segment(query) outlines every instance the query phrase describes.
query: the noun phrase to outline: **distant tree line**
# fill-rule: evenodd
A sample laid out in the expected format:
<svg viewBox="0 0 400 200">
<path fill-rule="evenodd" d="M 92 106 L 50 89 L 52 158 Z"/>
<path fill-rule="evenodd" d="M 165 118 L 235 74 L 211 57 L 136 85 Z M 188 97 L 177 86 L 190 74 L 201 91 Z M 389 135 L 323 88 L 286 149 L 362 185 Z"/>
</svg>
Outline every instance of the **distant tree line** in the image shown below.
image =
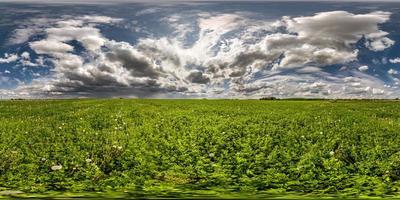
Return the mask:
<svg viewBox="0 0 400 200">
<path fill-rule="evenodd" d="M 259 99 L 261 100 L 278 100 L 278 98 L 271 96 L 269 97 L 263 97 Z"/>
</svg>

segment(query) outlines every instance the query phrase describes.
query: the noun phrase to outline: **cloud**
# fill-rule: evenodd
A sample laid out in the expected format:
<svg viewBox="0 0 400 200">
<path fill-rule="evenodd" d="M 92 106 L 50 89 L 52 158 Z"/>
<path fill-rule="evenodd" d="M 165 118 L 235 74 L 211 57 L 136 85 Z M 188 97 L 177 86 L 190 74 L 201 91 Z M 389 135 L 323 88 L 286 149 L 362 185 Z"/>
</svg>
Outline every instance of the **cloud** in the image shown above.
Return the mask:
<svg viewBox="0 0 400 200">
<path fill-rule="evenodd" d="M 354 14 L 344 11 L 332 11 L 330 12 L 317 13 L 316 15 L 309 17 L 301 17 L 285 20 L 286 25 L 288 30 L 298 34 L 298 38 L 307 40 L 309 44 L 313 45 L 328 44 L 334 46 L 338 49 L 350 47 L 363 37 L 367 39 L 368 43 L 365 45 L 372 50 L 377 51 L 382 50 L 394 44 L 395 42 L 385 37 L 389 33 L 379 30 L 378 24 L 388 21 L 391 13 L 378 11 L 366 14 Z"/>
<path fill-rule="evenodd" d="M 3 63 L 9 63 L 17 61 L 19 57 L 18 56 L 17 54 L 8 54 L 6 52 L 3 58 L 0 58 L 0 64 Z"/>
<path fill-rule="evenodd" d="M 73 37 L 73 34 L 79 34 L 80 29 L 73 31 L 69 32 L 63 32 L 63 28 L 74 27 L 80 27 L 86 25 L 103 23 L 108 24 L 115 24 L 119 23 L 124 20 L 120 18 L 112 18 L 107 16 L 89 15 L 80 16 L 78 17 L 65 15 L 61 19 L 53 18 L 34 18 L 28 21 L 24 24 L 20 25 L 20 27 L 15 30 L 12 35 L 8 40 L 8 44 L 20 44 L 28 41 L 33 36 L 39 34 L 45 34 L 45 31 L 53 31 L 58 32 L 60 36 L 69 37 Z M 68 33 L 71 35 L 64 35 L 61 33 Z M 52 27 L 55 29 L 47 29 Z M 98 35 L 95 32 L 94 35 Z"/>
<path fill-rule="evenodd" d="M 21 56 L 21 58 L 28 60 L 30 59 L 30 55 L 29 52 L 25 52 L 27 51 L 23 52 L 20 56 Z"/>
<path fill-rule="evenodd" d="M 360 71 L 364 72 L 368 70 L 370 68 L 368 66 L 364 65 L 362 66 L 361 66 L 357 69 Z"/>
<path fill-rule="evenodd" d="M 177 86 L 167 82 L 168 77 L 164 73 L 149 57 L 140 52 L 137 48 L 126 42 L 119 42 L 105 38 L 93 24 L 85 24 L 88 20 L 91 23 L 113 23 L 120 20 L 113 20 L 107 17 L 102 17 L 98 16 L 94 17 L 84 16 L 66 20 L 62 19 L 55 24 L 56 27 L 48 27 L 42 31 L 47 34 L 44 39 L 37 41 L 30 42 L 29 45 L 36 54 L 51 56 L 50 60 L 54 64 L 53 77 L 34 82 L 30 87 L 20 87 L 24 90 L 42 86 L 42 90 L 35 89 L 32 91 L 42 92 L 48 95 L 81 95 L 96 96 L 100 94 L 109 94 L 122 92 L 123 94 L 131 93 L 134 95 L 143 93 L 143 95 L 154 93 L 161 91 L 182 91 L 186 90 L 184 86 Z M 88 54 L 75 54 L 73 46 L 68 43 L 71 41 L 76 41 L 80 43 Z"/>
<path fill-rule="evenodd" d="M 281 21 L 276 23 L 289 31 L 289 34 L 285 33 L 272 34 L 266 37 L 264 41 L 267 50 L 276 52 L 285 56 L 276 67 L 290 67 L 307 65 L 311 63 L 316 63 L 320 66 L 348 63 L 357 59 L 358 50 L 353 47 L 361 38 L 365 37 L 367 41 L 366 46 L 373 51 L 380 51 L 393 45 L 395 42 L 384 36 L 389 34 L 378 29 L 378 24 L 386 22 L 391 14 L 387 12 L 374 12 L 367 14 L 354 14 L 344 11 L 334 11 L 319 13 L 313 16 L 291 18 L 285 16 Z"/>
<path fill-rule="evenodd" d="M 137 77 L 144 77 L 157 78 L 160 74 L 160 72 L 156 70 L 152 63 L 150 59 L 142 54 L 136 49 L 129 44 L 124 42 L 120 42 L 110 41 L 107 45 L 110 51 L 106 53 L 107 60 L 114 63 L 118 63 L 121 67 L 126 69 L 130 71 L 132 76 Z"/>
<path fill-rule="evenodd" d="M 388 72 L 388 74 L 393 75 L 397 75 L 398 73 L 398 71 L 393 69 L 389 69 Z"/>
<path fill-rule="evenodd" d="M 395 43 L 387 37 L 388 33 L 380 30 L 378 25 L 387 21 L 391 14 L 387 12 L 375 12 L 364 14 L 355 14 L 344 11 L 321 12 L 311 16 L 291 17 L 287 16 L 277 20 L 266 21 L 252 19 L 249 14 L 237 13 L 194 13 L 191 17 L 198 19 L 190 25 L 180 22 L 186 16 L 174 15 L 159 20 L 170 22 L 170 28 L 176 30 L 169 36 L 139 38 L 136 44 L 108 39 L 101 33 L 99 24 L 111 26 L 122 22 L 122 19 L 103 16 L 69 16 L 53 20 L 47 25 L 34 30 L 44 34 L 44 39 L 29 42 L 30 48 L 37 54 L 48 57 L 53 66 L 50 76 L 35 78 L 30 85 L 22 85 L 13 92 L 23 93 L 27 91 L 39 96 L 134 96 L 145 97 L 167 95 L 184 97 L 188 96 L 225 97 L 253 97 L 268 96 L 291 97 L 321 97 L 340 98 L 377 97 L 395 95 L 396 91 L 392 88 L 385 87 L 385 83 L 377 78 L 364 72 L 368 70 L 368 66 L 352 67 L 357 65 L 358 50 L 356 44 L 364 38 L 366 47 L 372 51 L 382 51 Z M 335 65 L 347 65 L 346 69 L 339 72 L 326 72 L 328 68 Z M 84 48 L 82 53 L 77 53 L 72 41 L 76 41 Z M 195 40 L 190 42 L 186 40 L 187 33 L 196 34 Z M 29 53 L 22 53 L 19 59 L 30 60 Z M 142 14 L 157 12 L 150 9 Z M 40 27 L 34 24 L 30 27 Z"/>
<path fill-rule="evenodd" d="M 25 51 L 21 54 L 20 55 L 19 63 L 23 66 L 35 67 L 44 66 L 44 64 L 42 58 L 40 58 L 36 59 L 36 63 L 32 62 L 31 60 L 30 53 Z"/>
<path fill-rule="evenodd" d="M 135 13 L 137 14 L 134 15 L 138 16 L 152 14 L 162 11 L 162 9 L 160 8 L 155 7 L 153 8 L 149 8 L 141 10 Z"/>
<path fill-rule="evenodd" d="M 33 35 L 37 33 L 37 31 L 36 30 L 32 28 L 33 29 L 27 28 L 21 28 L 19 29 L 18 29 L 13 32 L 13 36 L 10 38 L 9 39 L 8 43 L 11 44 L 18 44 L 23 43 L 29 40 L 29 38 Z"/>
<path fill-rule="evenodd" d="M 7 43 L 12 45 L 24 43 L 28 41 L 32 36 L 40 34 L 43 32 L 43 29 L 54 24 L 57 20 L 56 19 L 44 18 L 34 18 L 29 20 L 24 24 L 20 25 L 15 31 L 14 29 L 12 36 L 9 38 Z"/>
<path fill-rule="evenodd" d="M 395 64 L 400 63 L 400 58 L 396 58 L 392 59 L 389 59 L 389 62 Z"/>
<path fill-rule="evenodd" d="M 233 89 L 244 97 L 261 97 L 266 96 L 289 97 L 300 97 L 313 98 L 317 97 L 330 98 L 380 98 L 384 95 L 390 96 L 394 92 L 384 87 L 384 83 L 378 79 L 362 73 L 354 71 L 356 72 L 351 72 L 351 76 L 347 77 L 337 77 L 332 74 L 321 72 L 309 74 L 304 74 L 300 76 L 297 74 L 276 74 L 259 79 L 251 83 L 238 85 Z"/>
<path fill-rule="evenodd" d="M 76 21 L 83 21 L 83 23 L 96 23 L 109 24 L 113 24 L 118 23 L 124 20 L 120 18 L 115 18 L 106 16 L 94 15 L 86 15 L 81 17 L 76 18 Z"/>
<path fill-rule="evenodd" d="M 57 40 L 51 39 L 47 39 L 49 40 L 44 40 L 32 42 L 29 44 L 30 46 L 36 53 L 41 54 L 46 54 L 51 55 L 57 57 L 57 56 L 61 56 L 65 53 L 73 51 L 73 46 L 66 44 Z"/>
<path fill-rule="evenodd" d="M 92 27 L 77 27 L 69 25 L 67 26 L 60 27 L 54 28 L 50 28 L 46 29 L 46 32 L 48 36 L 48 42 L 56 41 L 61 42 L 76 40 L 80 42 L 87 50 L 94 51 L 98 50 L 100 47 L 104 45 L 104 40 L 101 36 L 99 29 Z"/>
<path fill-rule="evenodd" d="M 187 78 L 190 82 L 195 83 L 202 84 L 206 84 L 210 82 L 210 78 L 206 76 L 204 76 L 202 72 L 196 71 L 192 71 L 194 72 L 191 72 Z"/>
</svg>

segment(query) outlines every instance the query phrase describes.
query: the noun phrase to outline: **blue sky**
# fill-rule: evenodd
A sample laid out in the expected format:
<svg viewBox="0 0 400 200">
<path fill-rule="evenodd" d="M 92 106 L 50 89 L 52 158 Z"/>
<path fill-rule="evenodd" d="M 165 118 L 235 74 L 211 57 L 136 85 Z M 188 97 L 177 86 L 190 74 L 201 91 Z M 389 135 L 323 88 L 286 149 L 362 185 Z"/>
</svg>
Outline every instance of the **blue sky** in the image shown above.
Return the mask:
<svg viewBox="0 0 400 200">
<path fill-rule="evenodd" d="M 258 98 L 262 96 L 324 98 L 395 98 L 400 96 L 400 35 L 398 30 L 400 26 L 400 2 L 325 2 L 321 1 L 307 2 L 252 2 L 236 1 L 232 2 L 188 1 L 119 2 L 91 1 L 80 3 L 61 1 L 55 3 L 20 1 L 0 1 L 0 95 L 4 98 L 136 97 L 155 98 Z"/>
</svg>

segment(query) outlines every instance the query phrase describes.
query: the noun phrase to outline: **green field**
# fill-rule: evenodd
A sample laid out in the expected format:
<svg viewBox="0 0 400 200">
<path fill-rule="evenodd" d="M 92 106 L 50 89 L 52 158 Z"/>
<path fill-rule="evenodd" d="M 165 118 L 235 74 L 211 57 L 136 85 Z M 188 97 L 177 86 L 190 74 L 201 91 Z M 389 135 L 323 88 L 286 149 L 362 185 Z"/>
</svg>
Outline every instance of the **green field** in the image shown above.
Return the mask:
<svg viewBox="0 0 400 200">
<path fill-rule="evenodd" d="M 39 194 L 96 194 L 94 192 L 105 192 L 119 195 L 146 196 L 214 195 L 219 197 L 241 195 L 267 195 L 356 196 L 400 196 L 400 102 L 392 101 L 295 101 L 281 100 L 271 101 L 249 100 L 147 100 L 118 99 L 110 100 L 0 101 L 0 192 L 0 196 L 10 191 L 22 191 L 22 195 Z"/>
</svg>

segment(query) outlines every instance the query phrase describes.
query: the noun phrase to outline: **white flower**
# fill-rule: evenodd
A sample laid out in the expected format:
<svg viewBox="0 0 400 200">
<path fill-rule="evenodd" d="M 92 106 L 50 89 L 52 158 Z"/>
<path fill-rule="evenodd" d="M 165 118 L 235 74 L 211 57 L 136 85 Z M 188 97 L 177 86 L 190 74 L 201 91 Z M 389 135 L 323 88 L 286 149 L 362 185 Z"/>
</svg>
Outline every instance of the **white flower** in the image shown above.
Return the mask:
<svg viewBox="0 0 400 200">
<path fill-rule="evenodd" d="M 92 160 L 88 158 L 89 159 L 84 160 L 89 163 L 93 161 Z"/>
<path fill-rule="evenodd" d="M 54 171 L 61 170 L 62 169 L 62 165 L 55 165 L 50 168 Z"/>
<path fill-rule="evenodd" d="M 332 156 L 336 153 L 334 151 L 330 151 L 329 155 L 330 154 Z"/>
</svg>

